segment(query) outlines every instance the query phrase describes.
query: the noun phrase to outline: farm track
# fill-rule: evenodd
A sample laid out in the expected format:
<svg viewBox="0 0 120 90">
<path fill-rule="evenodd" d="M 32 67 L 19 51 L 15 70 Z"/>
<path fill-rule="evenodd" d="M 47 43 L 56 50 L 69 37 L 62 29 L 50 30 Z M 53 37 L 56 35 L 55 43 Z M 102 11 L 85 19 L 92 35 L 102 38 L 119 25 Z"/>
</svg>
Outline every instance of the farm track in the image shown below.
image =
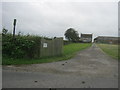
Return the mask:
<svg viewBox="0 0 120 90">
<path fill-rule="evenodd" d="M 118 61 L 110 57 L 104 53 L 103 53 L 101 49 L 94 44 L 89 48 L 79 52 L 75 57 L 69 60 L 56 62 L 40 64 L 22 65 L 13 65 L 3 66 L 3 88 L 117 88 L 118 86 Z"/>
</svg>

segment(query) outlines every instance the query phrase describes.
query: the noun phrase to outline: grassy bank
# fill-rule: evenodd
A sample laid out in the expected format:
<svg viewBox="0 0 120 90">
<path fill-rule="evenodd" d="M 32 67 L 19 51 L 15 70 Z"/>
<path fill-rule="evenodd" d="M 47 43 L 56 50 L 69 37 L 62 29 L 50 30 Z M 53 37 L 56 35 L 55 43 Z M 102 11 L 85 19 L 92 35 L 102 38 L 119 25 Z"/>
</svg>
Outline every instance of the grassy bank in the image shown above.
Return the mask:
<svg viewBox="0 0 120 90">
<path fill-rule="evenodd" d="M 42 63 L 53 62 L 58 61 L 67 60 L 71 58 L 76 55 L 77 52 L 86 48 L 90 47 L 91 46 L 90 42 L 89 44 L 87 43 L 83 44 L 79 43 L 72 43 L 74 44 L 64 45 L 63 50 L 63 55 L 62 56 L 50 57 L 43 58 L 39 59 L 19 59 L 7 58 L 3 57 L 2 64 L 5 65 L 10 65 L 25 64 L 33 64 Z"/>
<path fill-rule="evenodd" d="M 116 59 L 120 58 L 118 54 L 118 45 L 106 44 L 97 44 L 103 51 L 112 57 Z"/>
</svg>

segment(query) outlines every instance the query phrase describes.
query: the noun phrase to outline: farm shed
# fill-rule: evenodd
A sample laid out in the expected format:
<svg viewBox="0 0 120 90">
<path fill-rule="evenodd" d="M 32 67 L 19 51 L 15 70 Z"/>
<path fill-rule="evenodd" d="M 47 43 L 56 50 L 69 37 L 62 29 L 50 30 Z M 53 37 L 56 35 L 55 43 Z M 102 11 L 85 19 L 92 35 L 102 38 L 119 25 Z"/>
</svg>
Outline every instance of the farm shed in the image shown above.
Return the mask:
<svg viewBox="0 0 120 90">
<path fill-rule="evenodd" d="M 98 43 L 102 43 L 113 44 L 118 44 L 118 37 L 114 37 L 106 36 L 99 36 L 95 38 L 94 41 L 94 42 Z"/>
<path fill-rule="evenodd" d="M 92 34 L 82 34 L 81 32 L 81 36 L 80 41 L 84 43 L 91 43 L 92 41 Z"/>
</svg>

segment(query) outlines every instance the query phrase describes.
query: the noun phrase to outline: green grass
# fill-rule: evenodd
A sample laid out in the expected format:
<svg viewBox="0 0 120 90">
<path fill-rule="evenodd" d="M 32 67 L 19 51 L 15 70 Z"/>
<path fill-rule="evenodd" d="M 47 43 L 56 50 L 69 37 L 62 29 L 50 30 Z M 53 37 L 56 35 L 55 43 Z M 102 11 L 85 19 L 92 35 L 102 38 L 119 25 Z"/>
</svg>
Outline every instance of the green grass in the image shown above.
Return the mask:
<svg viewBox="0 0 120 90">
<path fill-rule="evenodd" d="M 38 59 L 20 59 L 6 58 L 3 57 L 2 64 L 5 65 L 11 65 L 26 64 L 32 64 L 43 63 L 54 62 L 58 61 L 67 60 L 75 56 L 78 51 L 85 49 L 91 46 L 91 43 L 84 43 L 86 44 L 80 43 L 72 43 L 74 44 L 64 45 L 63 50 L 63 55 L 61 56 L 49 57 Z"/>
<path fill-rule="evenodd" d="M 110 56 L 116 59 L 120 58 L 119 56 L 120 56 L 119 54 L 118 56 L 118 45 L 106 44 L 97 44 L 102 50 Z"/>
</svg>

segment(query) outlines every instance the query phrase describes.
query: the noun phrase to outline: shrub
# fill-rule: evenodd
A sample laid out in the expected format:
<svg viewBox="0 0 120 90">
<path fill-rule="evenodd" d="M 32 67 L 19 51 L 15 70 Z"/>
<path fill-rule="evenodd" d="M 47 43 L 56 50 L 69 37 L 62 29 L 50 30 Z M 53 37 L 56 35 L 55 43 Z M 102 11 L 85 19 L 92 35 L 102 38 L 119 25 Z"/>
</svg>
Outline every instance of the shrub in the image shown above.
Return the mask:
<svg viewBox="0 0 120 90">
<path fill-rule="evenodd" d="M 14 58 L 27 58 L 25 57 L 30 58 L 38 57 L 33 54 L 38 50 L 38 46 L 40 45 L 37 45 L 41 43 L 39 42 L 41 38 L 42 37 L 36 36 L 31 36 L 33 35 L 29 36 L 22 36 L 18 35 L 20 36 L 16 35 L 15 37 L 17 38 L 13 39 L 12 34 L 5 34 L 3 35 L 2 36 L 2 48 L 3 56 L 6 56 Z"/>
</svg>

